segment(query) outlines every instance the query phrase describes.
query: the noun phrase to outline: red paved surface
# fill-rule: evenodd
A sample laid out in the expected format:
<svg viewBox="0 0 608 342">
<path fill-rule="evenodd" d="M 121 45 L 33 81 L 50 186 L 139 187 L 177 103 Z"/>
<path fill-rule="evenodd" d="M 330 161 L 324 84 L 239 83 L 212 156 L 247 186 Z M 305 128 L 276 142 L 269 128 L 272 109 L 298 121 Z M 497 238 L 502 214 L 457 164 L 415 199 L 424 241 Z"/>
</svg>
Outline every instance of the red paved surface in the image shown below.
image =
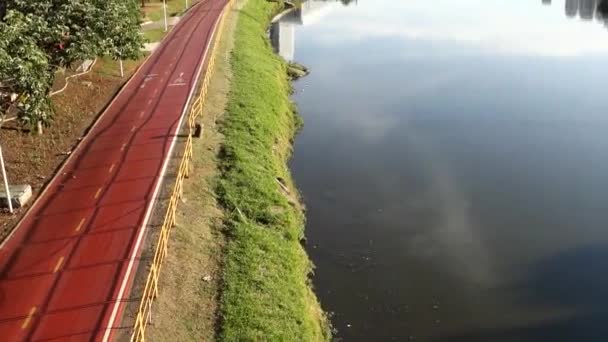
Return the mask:
<svg viewBox="0 0 608 342">
<path fill-rule="evenodd" d="M 0 341 L 50 340 L 57 341 L 84 341 L 109 339 L 119 324 L 124 301 L 128 296 L 150 209 L 192 88 L 202 67 L 200 63 L 207 51 L 215 26 L 226 0 L 207 0 L 190 11 L 116 98 L 11 236 L 0 248 Z"/>
</svg>

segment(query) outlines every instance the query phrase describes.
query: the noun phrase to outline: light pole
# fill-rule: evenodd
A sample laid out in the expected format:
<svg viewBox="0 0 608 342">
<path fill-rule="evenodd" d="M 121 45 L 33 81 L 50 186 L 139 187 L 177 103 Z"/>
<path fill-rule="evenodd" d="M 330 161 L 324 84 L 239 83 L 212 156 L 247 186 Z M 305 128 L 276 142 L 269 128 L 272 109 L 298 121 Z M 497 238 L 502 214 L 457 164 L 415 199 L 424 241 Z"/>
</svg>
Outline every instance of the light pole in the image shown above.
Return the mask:
<svg viewBox="0 0 608 342">
<path fill-rule="evenodd" d="M 12 200 L 10 193 L 10 191 L 7 177 L 3 158 L 1 146 L 0 147 L 0 167 L 2 171 L 2 175 L 6 194 L 10 213 L 13 213 Z"/>
<path fill-rule="evenodd" d="M 163 4 L 164 22 L 164 32 L 166 32 L 168 31 L 167 14 L 166 4 L 166 0 L 163 0 Z"/>
</svg>

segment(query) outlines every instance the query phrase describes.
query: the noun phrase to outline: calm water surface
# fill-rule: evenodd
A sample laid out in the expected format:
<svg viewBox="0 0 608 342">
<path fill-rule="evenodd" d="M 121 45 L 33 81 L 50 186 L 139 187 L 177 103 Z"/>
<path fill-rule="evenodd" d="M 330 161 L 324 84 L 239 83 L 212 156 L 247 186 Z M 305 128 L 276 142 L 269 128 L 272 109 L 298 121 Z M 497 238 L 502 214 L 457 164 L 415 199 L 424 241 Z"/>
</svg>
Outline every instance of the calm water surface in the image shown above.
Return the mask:
<svg viewBox="0 0 608 342">
<path fill-rule="evenodd" d="M 296 99 L 306 124 L 296 141 L 292 170 L 308 207 L 307 248 L 317 267 L 314 282 L 323 307 L 334 314 L 333 321 L 343 341 L 608 341 L 608 30 L 595 9 L 599 1 L 483 0 L 362 0 L 347 6 L 333 2 L 308 2 L 303 10 L 286 16 L 273 28 L 272 37 L 282 55 L 311 67 L 312 75 L 296 83 Z"/>
</svg>

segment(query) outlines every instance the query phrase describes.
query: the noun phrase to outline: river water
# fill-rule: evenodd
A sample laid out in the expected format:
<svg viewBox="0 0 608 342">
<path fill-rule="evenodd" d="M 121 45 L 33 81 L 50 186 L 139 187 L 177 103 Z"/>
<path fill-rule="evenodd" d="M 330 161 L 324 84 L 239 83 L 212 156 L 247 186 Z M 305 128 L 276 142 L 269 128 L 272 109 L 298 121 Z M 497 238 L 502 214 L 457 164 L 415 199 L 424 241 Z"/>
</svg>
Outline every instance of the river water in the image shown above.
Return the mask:
<svg viewBox="0 0 608 342">
<path fill-rule="evenodd" d="M 324 309 L 331 312 L 338 339 L 346 341 L 608 341 L 608 30 L 596 9 L 600 1 L 482 0 L 362 0 L 345 5 L 339 2 L 307 2 L 301 10 L 286 15 L 272 27 L 271 37 L 281 55 L 309 66 L 313 74 L 295 83 L 297 104 L 306 124 L 296 140 L 292 170 L 307 207 L 307 248 L 315 264 L 314 286 Z"/>
</svg>

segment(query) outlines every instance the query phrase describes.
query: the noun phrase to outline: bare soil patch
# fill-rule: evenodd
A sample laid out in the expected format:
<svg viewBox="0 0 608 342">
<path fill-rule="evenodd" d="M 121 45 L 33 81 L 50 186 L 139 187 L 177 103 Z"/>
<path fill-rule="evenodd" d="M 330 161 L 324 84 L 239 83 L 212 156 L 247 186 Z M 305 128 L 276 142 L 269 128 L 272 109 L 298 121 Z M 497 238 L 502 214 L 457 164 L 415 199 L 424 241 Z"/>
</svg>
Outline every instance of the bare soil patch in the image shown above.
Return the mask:
<svg viewBox="0 0 608 342">
<path fill-rule="evenodd" d="M 8 178 L 11 184 L 31 184 L 33 191 L 33 197 L 28 206 L 18 209 L 14 215 L 4 212 L 0 214 L 0 241 L 6 237 L 53 176 L 99 115 L 120 89 L 142 61 L 124 61 L 125 77 L 121 79 L 118 62 L 104 59 L 99 59 L 89 74 L 70 79 L 66 90 L 52 98 L 56 113 L 53 122 L 49 127 L 45 127 L 42 135 L 27 131 L 22 131 L 14 120 L 5 124 L 0 131 L 0 143 L 2 147 L 7 168 Z M 63 75 L 58 75 L 54 89 L 61 88 L 65 83 L 64 78 L 73 72 L 69 71 Z"/>
</svg>

